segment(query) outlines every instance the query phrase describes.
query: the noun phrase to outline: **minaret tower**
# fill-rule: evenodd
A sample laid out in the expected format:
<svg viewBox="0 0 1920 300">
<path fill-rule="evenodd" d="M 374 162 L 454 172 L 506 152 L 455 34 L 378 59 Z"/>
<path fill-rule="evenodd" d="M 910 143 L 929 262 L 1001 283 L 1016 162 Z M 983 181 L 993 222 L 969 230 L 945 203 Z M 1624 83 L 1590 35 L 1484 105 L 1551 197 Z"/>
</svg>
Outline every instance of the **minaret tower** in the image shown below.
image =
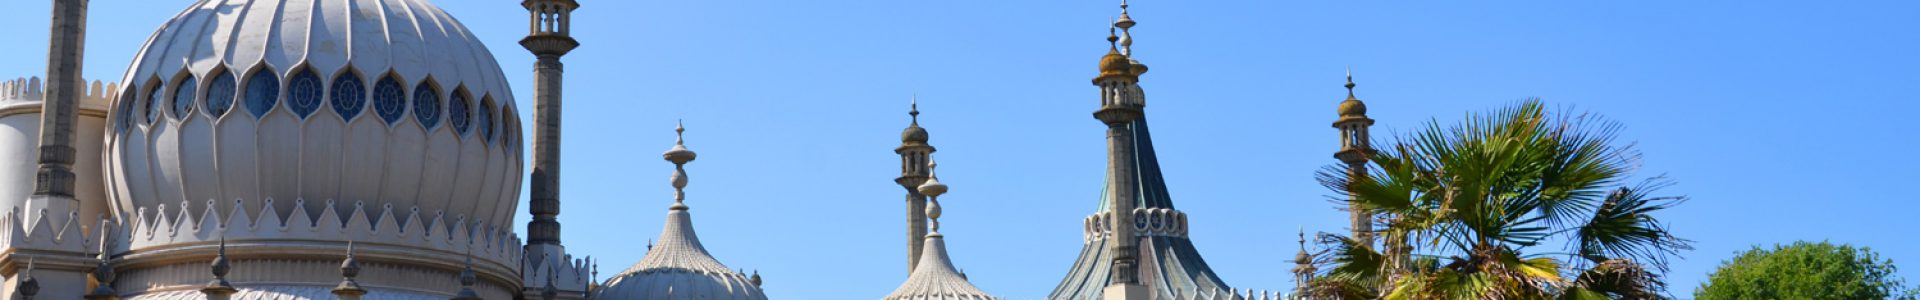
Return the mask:
<svg viewBox="0 0 1920 300">
<path fill-rule="evenodd" d="M 1295 275 L 1296 287 L 1293 293 L 1292 299 L 1308 299 L 1309 285 L 1317 269 L 1314 264 L 1313 256 L 1308 252 L 1304 232 L 1304 228 L 1299 234 L 1299 250 L 1294 261 L 1297 266 L 1292 270 Z"/>
<path fill-rule="evenodd" d="M 559 246 L 561 242 L 560 226 L 556 218 L 560 211 L 560 167 L 562 79 L 563 65 L 559 59 L 580 45 L 569 34 L 570 13 L 579 6 L 574 0 L 525 0 L 522 4 L 530 13 L 530 34 L 519 42 L 522 46 L 537 56 L 534 85 L 535 111 L 533 169 L 531 181 L 531 202 L 529 208 L 532 218 L 527 228 L 530 258 L 537 251 L 560 256 Z M 537 247 L 554 249 L 533 249 Z"/>
<path fill-rule="evenodd" d="M 1144 98 L 1137 93 L 1138 72 L 1128 55 L 1131 43 L 1130 33 L 1123 33 L 1123 37 L 1109 36 L 1110 50 L 1102 59 L 1099 74 L 1092 82 L 1101 89 L 1101 106 L 1093 116 L 1107 126 L 1108 166 L 1107 185 L 1112 187 L 1107 199 L 1112 221 L 1107 223 L 1112 226 L 1111 236 L 1117 241 L 1110 244 L 1112 277 L 1103 294 L 1106 300 L 1120 300 L 1147 299 L 1149 293 L 1137 278 L 1137 239 L 1135 238 L 1134 213 L 1136 195 L 1140 190 L 1135 162 L 1136 153 L 1132 123 L 1143 116 Z M 1128 5 L 1123 0 L 1121 17 L 1112 25 L 1124 31 L 1129 30 L 1135 23 L 1126 12 Z M 1123 53 L 1120 45 L 1127 46 Z M 1118 45 L 1110 44 L 1117 41 L 1122 42 Z"/>
<path fill-rule="evenodd" d="M 926 210 L 927 196 L 917 189 L 928 180 L 929 168 L 929 156 L 937 150 L 928 143 L 928 132 L 917 124 L 917 117 L 920 113 L 917 109 L 917 95 L 912 102 L 909 113 L 911 120 L 910 126 L 902 132 L 902 143 L 895 151 L 901 158 L 902 167 L 901 174 L 895 181 L 907 190 L 906 199 L 908 238 L 908 259 L 909 275 L 914 271 L 923 250 L 923 240 L 927 233 L 927 219 Z"/>
<path fill-rule="evenodd" d="M 43 103 L 39 142 L 38 168 L 36 172 L 36 184 L 32 198 L 29 211 L 40 209 L 47 209 L 54 213 L 63 213 L 80 207 L 74 198 L 76 177 L 72 170 L 75 160 L 74 135 L 79 102 L 85 91 L 85 83 L 82 77 L 82 56 L 84 49 L 88 0 L 54 0 L 53 5 L 53 17 L 49 47 L 47 92 Z"/>
<path fill-rule="evenodd" d="M 1357 182 L 1367 177 L 1366 166 L 1369 157 L 1376 152 L 1370 147 L 1368 128 L 1375 122 L 1366 116 L 1367 106 L 1354 96 L 1353 90 L 1355 86 L 1349 69 L 1345 86 L 1349 92 L 1349 97 L 1338 105 L 1339 119 L 1331 125 L 1341 132 L 1341 147 L 1333 156 L 1348 166 L 1348 176 L 1351 182 Z M 1374 242 L 1374 233 L 1372 227 L 1373 215 L 1358 205 L 1356 197 L 1349 187 L 1348 200 L 1351 216 L 1352 238 L 1361 244 L 1371 246 Z"/>
<path fill-rule="evenodd" d="M 1149 68 L 1133 57 L 1131 30 L 1136 24 L 1129 14 L 1127 1 L 1122 1 L 1120 15 L 1109 28 L 1109 50 L 1098 62 L 1098 75 L 1091 81 L 1100 91 L 1100 106 L 1092 115 L 1107 127 L 1107 174 L 1098 209 L 1084 220 L 1084 243 L 1079 256 L 1063 280 L 1047 298 L 1052 300 L 1141 299 L 1178 299 L 1230 290 L 1226 284 L 1205 262 L 1188 236 L 1188 215 L 1176 209 L 1158 163 L 1144 112 L 1145 98 L 1139 79 Z"/>
</svg>

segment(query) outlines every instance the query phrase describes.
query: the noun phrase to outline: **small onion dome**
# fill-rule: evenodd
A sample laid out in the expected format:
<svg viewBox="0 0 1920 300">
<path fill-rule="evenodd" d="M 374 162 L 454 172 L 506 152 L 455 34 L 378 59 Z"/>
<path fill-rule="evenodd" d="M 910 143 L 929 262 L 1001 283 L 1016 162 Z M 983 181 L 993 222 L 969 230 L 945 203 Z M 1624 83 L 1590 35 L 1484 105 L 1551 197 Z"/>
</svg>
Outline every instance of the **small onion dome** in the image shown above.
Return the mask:
<svg viewBox="0 0 1920 300">
<path fill-rule="evenodd" d="M 923 144 L 928 142 L 929 138 L 928 132 L 920 126 L 915 125 L 906 128 L 903 132 L 901 138 L 903 143 L 910 144 Z"/>
<path fill-rule="evenodd" d="M 1338 107 L 1338 113 L 1342 116 L 1364 116 L 1367 112 L 1367 107 L 1363 102 L 1350 96 L 1349 98 L 1341 102 Z"/>
<path fill-rule="evenodd" d="M 1104 77 L 1109 76 L 1123 76 L 1130 75 L 1134 64 L 1126 56 L 1121 54 L 1115 49 L 1111 49 L 1108 53 L 1101 58 L 1099 68 L 1101 72 L 1100 76 Z"/>
</svg>

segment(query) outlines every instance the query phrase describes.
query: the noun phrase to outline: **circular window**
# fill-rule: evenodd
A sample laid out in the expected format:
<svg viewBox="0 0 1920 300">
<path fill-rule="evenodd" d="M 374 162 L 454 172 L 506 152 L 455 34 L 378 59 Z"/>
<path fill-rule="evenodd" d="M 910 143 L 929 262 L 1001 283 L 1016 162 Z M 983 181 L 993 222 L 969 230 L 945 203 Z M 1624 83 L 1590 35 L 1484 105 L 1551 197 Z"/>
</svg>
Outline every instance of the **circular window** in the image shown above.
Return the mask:
<svg viewBox="0 0 1920 300">
<path fill-rule="evenodd" d="M 465 135 L 471 127 L 472 120 L 471 113 L 471 102 L 463 89 L 457 89 L 450 97 L 448 105 L 448 119 L 458 134 Z"/>
<path fill-rule="evenodd" d="M 207 91 L 205 105 L 209 114 L 216 118 L 223 116 L 231 107 L 236 95 L 236 82 L 234 76 L 229 72 L 222 71 L 221 73 L 213 77 Z"/>
<path fill-rule="evenodd" d="M 389 124 L 396 122 L 403 116 L 404 108 L 404 89 L 397 80 L 391 77 L 386 77 L 377 82 L 373 90 L 373 100 L 376 111 L 380 118 Z"/>
<path fill-rule="evenodd" d="M 280 83 L 277 75 L 269 68 L 258 71 L 247 80 L 246 99 L 246 108 L 256 117 L 260 117 L 267 113 L 277 104 L 280 94 Z"/>
<path fill-rule="evenodd" d="M 350 72 L 339 75 L 334 81 L 332 88 L 331 101 L 333 109 L 345 120 L 350 120 L 362 111 L 365 106 L 366 90 L 361 80 Z"/>
<path fill-rule="evenodd" d="M 173 95 L 172 104 L 172 112 L 175 117 L 179 119 L 184 119 L 191 108 L 197 89 L 197 80 L 190 76 L 183 78 L 182 82 L 176 83 Z"/>
<path fill-rule="evenodd" d="M 305 69 L 293 77 L 288 86 L 289 91 L 288 98 L 291 110 L 302 118 L 308 117 L 320 107 L 323 92 L 321 80 L 311 69 Z"/>
<path fill-rule="evenodd" d="M 427 82 L 424 81 L 416 86 L 414 93 L 414 105 L 413 109 L 414 115 L 423 127 L 431 129 L 438 125 L 440 120 L 440 113 L 441 99 L 436 90 Z"/>
</svg>

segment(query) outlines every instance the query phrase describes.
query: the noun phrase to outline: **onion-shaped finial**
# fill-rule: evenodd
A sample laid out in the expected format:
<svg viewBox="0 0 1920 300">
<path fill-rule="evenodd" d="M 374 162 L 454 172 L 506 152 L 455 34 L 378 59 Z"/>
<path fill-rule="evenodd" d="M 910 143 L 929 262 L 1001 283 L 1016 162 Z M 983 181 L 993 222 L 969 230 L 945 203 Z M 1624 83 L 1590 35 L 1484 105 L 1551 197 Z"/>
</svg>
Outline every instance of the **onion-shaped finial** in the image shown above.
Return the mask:
<svg viewBox="0 0 1920 300">
<path fill-rule="evenodd" d="M 929 158 L 928 168 L 929 172 L 929 179 L 916 189 L 922 194 L 931 197 L 936 197 L 947 192 L 949 187 L 946 184 L 939 182 L 936 171 L 933 170 L 938 165 Z"/>
<path fill-rule="evenodd" d="M 34 259 L 30 258 L 25 271 L 21 278 L 17 283 L 16 289 L 23 297 L 23 299 L 30 299 L 37 294 L 40 289 L 40 286 L 37 279 L 31 274 L 34 269 Z"/>
</svg>

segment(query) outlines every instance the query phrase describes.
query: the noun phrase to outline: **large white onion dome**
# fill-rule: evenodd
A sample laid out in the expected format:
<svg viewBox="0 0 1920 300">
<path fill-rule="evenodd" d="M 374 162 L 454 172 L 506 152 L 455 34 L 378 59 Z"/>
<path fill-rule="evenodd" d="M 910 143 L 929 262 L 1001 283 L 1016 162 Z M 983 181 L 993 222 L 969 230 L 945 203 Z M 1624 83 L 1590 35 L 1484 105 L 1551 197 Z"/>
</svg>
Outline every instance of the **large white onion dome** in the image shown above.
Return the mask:
<svg viewBox="0 0 1920 300">
<path fill-rule="evenodd" d="M 682 166 L 696 158 L 695 153 L 685 148 L 683 142 L 677 142 L 673 148 L 663 154 L 664 158 L 677 166 L 670 180 L 676 189 L 675 202 L 670 208 L 665 225 L 656 245 L 651 246 L 641 261 L 607 280 L 595 293 L 594 299 L 643 300 L 709 299 L 716 300 L 763 300 L 767 299 L 760 287 L 758 275 L 750 275 L 730 269 L 709 254 L 697 237 L 687 207 L 683 201 L 687 177 Z"/>
<path fill-rule="evenodd" d="M 514 98 L 492 54 L 465 26 L 427 0 L 198 0 L 160 27 L 133 58 L 114 109 L 106 146 L 106 180 L 118 214 L 127 224 L 131 241 L 117 243 L 130 261 L 151 260 L 172 262 L 163 255 L 190 255 L 191 251 L 161 251 L 203 247 L 221 234 L 234 241 L 237 282 L 246 280 L 251 259 L 265 260 L 294 240 L 305 250 L 335 253 L 349 240 L 361 242 L 361 259 L 371 269 L 403 270 L 412 277 L 443 281 L 459 270 L 466 251 L 471 249 L 483 281 L 511 286 L 482 286 L 486 298 L 509 298 L 517 284 L 520 244 L 511 234 L 523 166 Z M 126 293 L 165 289 L 173 282 L 150 282 Z M 392 290 L 369 281 L 370 299 Z M 311 281 L 331 285 L 338 277 L 316 276 Z M 307 282 L 303 279 L 275 278 L 276 282 Z M 155 266 L 153 272 L 170 271 L 174 266 Z M 211 221 L 227 226 L 198 226 Z"/>
</svg>

